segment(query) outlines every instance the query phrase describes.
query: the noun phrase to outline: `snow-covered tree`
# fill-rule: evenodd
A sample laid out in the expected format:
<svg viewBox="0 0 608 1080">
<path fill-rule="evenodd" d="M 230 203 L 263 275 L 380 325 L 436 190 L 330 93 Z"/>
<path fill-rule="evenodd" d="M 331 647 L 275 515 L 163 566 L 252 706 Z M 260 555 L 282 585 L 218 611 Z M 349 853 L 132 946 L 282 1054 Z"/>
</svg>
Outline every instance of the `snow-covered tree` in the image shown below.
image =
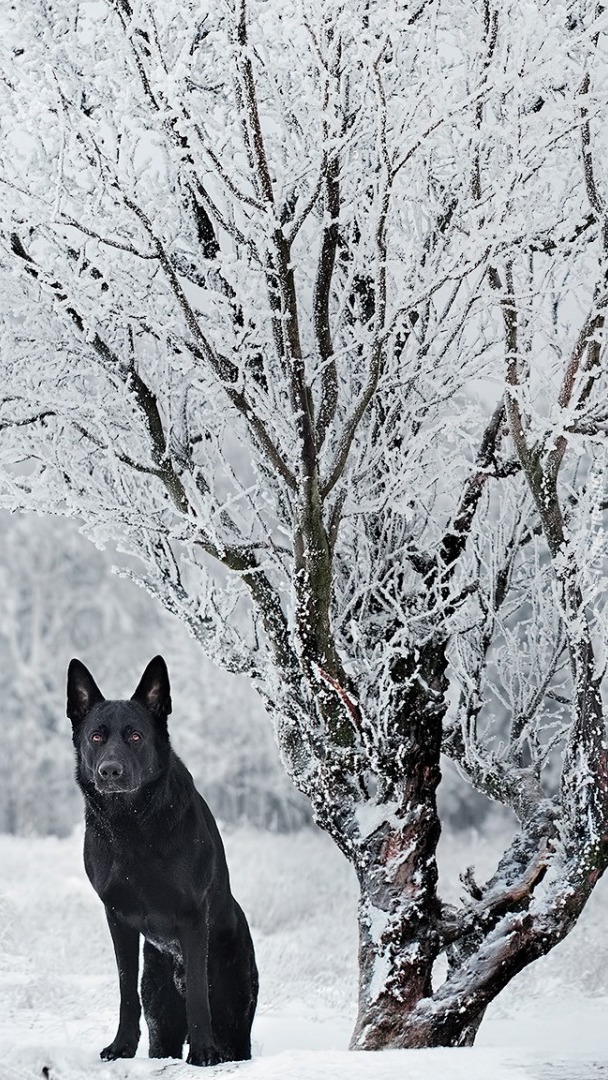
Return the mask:
<svg viewBox="0 0 608 1080">
<path fill-rule="evenodd" d="M 360 1006 L 352 1046 L 368 1048 L 470 1043 L 488 1003 L 517 972 L 565 937 L 608 861 L 608 779 L 602 689 L 606 660 L 605 546 L 606 392 L 603 334 L 608 295 L 607 14 L 589 0 L 387 0 L 224 0 L 27 0 L 0 13 L 0 197 L 2 201 L 2 385 L 0 447 L 4 504 L 81 516 L 93 540 L 112 538 L 141 564 L 144 583 L 220 663 L 249 675 L 268 705 L 286 766 L 318 818 L 355 868 L 360 884 Z M 437 891 L 438 789 L 442 746 L 474 786 L 514 809 L 520 829 L 488 883 L 463 878 L 469 894 L 458 909 L 443 905 Z M 447 952 L 447 977 L 434 988 L 432 967 Z M 551 784 L 556 754 L 563 760 L 557 785 Z"/>
</svg>

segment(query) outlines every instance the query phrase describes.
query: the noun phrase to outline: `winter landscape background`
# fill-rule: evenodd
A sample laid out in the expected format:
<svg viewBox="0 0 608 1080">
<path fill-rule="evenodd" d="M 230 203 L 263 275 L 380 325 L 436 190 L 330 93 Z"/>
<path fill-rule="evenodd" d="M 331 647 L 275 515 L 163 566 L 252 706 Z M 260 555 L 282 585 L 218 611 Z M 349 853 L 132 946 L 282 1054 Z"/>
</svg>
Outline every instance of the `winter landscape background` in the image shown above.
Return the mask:
<svg viewBox="0 0 608 1080">
<path fill-rule="evenodd" d="M 66 665 L 76 654 L 109 696 L 129 696 L 151 655 L 166 656 L 173 686 L 172 737 L 223 827 L 236 893 L 251 920 L 263 984 L 251 1063 L 216 1068 L 257 1080 L 470 1077 L 594 1077 L 608 1070 L 607 979 L 608 754 L 606 723 L 608 656 L 608 366 L 608 10 L 595 0 L 156 0 L 4 0 L 0 5 L 0 506 L 13 514 L 0 519 L 0 1080 L 191 1077 L 186 1064 L 147 1062 L 145 1036 L 136 1061 L 100 1064 L 97 1053 L 116 1023 L 117 991 L 109 934 L 81 864 L 82 824 L 64 701 Z"/>
<path fill-rule="evenodd" d="M 160 1076 L 194 1078 L 201 1072 L 185 1064 L 149 1062 L 145 1025 L 136 1061 L 101 1063 L 97 1053 L 115 1026 L 118 1002 L 115 962 L 102 906 L 86 878 L 82 862 L 81 797 L 73 781 L 70 727 L 65 715 L 65 668 L 74 646 L 109 694 L 128 694 L 151 654 L 163 650 L 173 679 L 172 737 L 217 815 L 225 840 L 234 890 L 251 920 L 261 976 L 261 994 L 251 1063 L 217 1066 L 211 1075 L 241 1074 L 249 1080 L 430 1080 L 440 1077 L 450 1080 L 587 1080 L 604 1075 L 608 1052 L 608 882 L 599 884 L 578 926 L 563 944 L 516 979 L 490 1009 L 473 1050 L 386 1051 L 379 1055 L 346 1052 L 356 1012 L 357 888 L 352 870 L 330 840 L 311 824 L 307 809 L 284 775 L 266 716 L 246 683 L 206 663 L 180 623 L 163 613 L 138 587 L 111 574 L 112 554 L 96 550 L 78 534 L 76 524 L 30 516 L 1 516 L 2 543 L 1 574 L 7 605 L 1 633 L 3 692 L 11 707 L 3 709 L 0 862 L 0 1080 L 40 1080 L 47 1066 L 50 1080 L 122 1080 Z M 458 876 L 471 864 L 479 881 L 490 874 L 514 827 L 504 812 L 467 790 L 449 770 L 440 793 L 446 826 L 439 850 L 441 896 L 455 903 L 462 891 Z"/>
</svg>

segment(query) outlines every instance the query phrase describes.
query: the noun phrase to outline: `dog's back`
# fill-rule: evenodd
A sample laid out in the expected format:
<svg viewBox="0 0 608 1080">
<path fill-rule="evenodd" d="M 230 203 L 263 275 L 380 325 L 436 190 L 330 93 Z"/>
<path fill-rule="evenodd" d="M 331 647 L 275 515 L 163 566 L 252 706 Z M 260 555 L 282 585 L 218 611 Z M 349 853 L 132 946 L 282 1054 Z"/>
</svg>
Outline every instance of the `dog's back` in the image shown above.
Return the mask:
<svg viewBox="0 0 608 1080">
<path fill-rule="evenodd" d="M 121 985 L 121 1013 L 117 1037 L 101 1054 L 105 1059 L 133 1055 L 139 1037 L 139 1000 L 137 996 L 137 959 L 139 935 L 144 935 L 144 966 L 141 994 L 150 1036 L 150 1057 L 180 1057 L 186 1037 L 191 1045 L 188 1060 L 195 1065 L 250 1058 L 250 1034 L 257 996 L 257 975 L 252 942 L 245 916 L 231 893 L 224 849 L 213 815 L 195 787 L 190 773 L 170 747 L 166 720 L 171 708 L 168 678 L 162 657 L 151 661 L 131 701 L 105 701 L 84 666 L 73 660 L 68 677 L 68 714 L 72 718 L 77 761 L 77 778 L 85 798 L 85 865 L 89 878 L 104 903 L 116 953 Z"/>
</svg>

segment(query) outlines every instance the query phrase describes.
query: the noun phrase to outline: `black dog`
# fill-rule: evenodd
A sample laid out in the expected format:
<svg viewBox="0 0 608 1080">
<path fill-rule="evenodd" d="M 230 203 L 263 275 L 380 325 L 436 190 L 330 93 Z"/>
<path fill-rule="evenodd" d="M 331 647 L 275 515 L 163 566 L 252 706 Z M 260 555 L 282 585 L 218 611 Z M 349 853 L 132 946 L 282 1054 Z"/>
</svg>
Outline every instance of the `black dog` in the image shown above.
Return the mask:
<svg viewBox="0 0 608 1080">
<path fill-rule="evenodd" d="M 138 981 L 139 935 L 144 936 L 142 998 L 149 1033 L 151 1057 L 181 1057 L 185 1039 L 189 1042 L 188 1062 L 197 1066 L 251 1058 L 250 1034 L 257 998 L 257 972 L 250 933 L 244 914 L 232 896 L 223 846 L 214 818 L 194 786 L 191 775 L 170 747 L 166 724 L 171 705 L 169 680 L 164 659 L 158 656 L 149 663 L 131 700 L 106 701 L 85 666 L 73 659 L 68 670 L 67 713 L 72 722 L 77 761 L 76 777 L 85 799 L 84 861 L 87 875 L 104 904 L 116 956 L 120 986 L 120 1017 L 116 1038 L 100 1054 L 106 1060 L 134 1056 L 140 1037 Z"/>
</svg>

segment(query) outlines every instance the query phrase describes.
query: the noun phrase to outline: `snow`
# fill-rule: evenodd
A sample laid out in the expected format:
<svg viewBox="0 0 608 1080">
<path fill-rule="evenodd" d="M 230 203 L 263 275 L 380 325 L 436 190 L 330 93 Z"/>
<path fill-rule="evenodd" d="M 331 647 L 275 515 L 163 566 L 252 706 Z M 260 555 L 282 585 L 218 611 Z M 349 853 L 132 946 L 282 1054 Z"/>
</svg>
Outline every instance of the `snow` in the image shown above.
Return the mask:
<svg viewBox="0 0 608 1080">
<path fill-rule="evenodd" d="M 474 1049 L 352 1053 L 347 1050 L 356 1010 L 356 887 L 350 868 L 323 834 L 308 832 L 280 837 L 243 829 L 224 834 L 235 892 L 251 919 L 261 976 L 260 1006 L 254 1029 L 254 1060 L 209 1069 L 208 1078 L 230 1076 L 240 1080 L 431 1080 L 545 1080 L 587 1080 L 602 1074 L 600 1063 L 608 1060 L 608 987 L 606 891 L 602 882 L 577 928 L 565 943 L 518 978 L 489 1010 Z M 102 1064 L 98 1052 L 113 1036 L 117 1018 L 117 988 L 111 944 L 100 903 L 86 879 L 81 860 L 82 830 L 65 839 L 0 837 L 0 1080 L 41 1080 L 45 1066 L 50 1080 L 143 1080 L 161 1076 L 174 1080 L 200 1079 L 201 1071 L 183 1063 L 148 1061 L 145 1029 L 136 1059 Z M 475 858 L 480 876 L 487 872 L 500 841 L 461 835 L 444 839 L 445 894 L 456 889 L 457 870 Z"/>
<path fill-rule="evenodd" d="M 394 803 L 382 804 L 369 801 L 358 805 L 355 810 L 355 817 L 360 834 L 363 839 L 370 836 L 381 826 L 387 823 L 398 828 L 402 821 L 397 814 L 398 804 Z"/>
</svg>

